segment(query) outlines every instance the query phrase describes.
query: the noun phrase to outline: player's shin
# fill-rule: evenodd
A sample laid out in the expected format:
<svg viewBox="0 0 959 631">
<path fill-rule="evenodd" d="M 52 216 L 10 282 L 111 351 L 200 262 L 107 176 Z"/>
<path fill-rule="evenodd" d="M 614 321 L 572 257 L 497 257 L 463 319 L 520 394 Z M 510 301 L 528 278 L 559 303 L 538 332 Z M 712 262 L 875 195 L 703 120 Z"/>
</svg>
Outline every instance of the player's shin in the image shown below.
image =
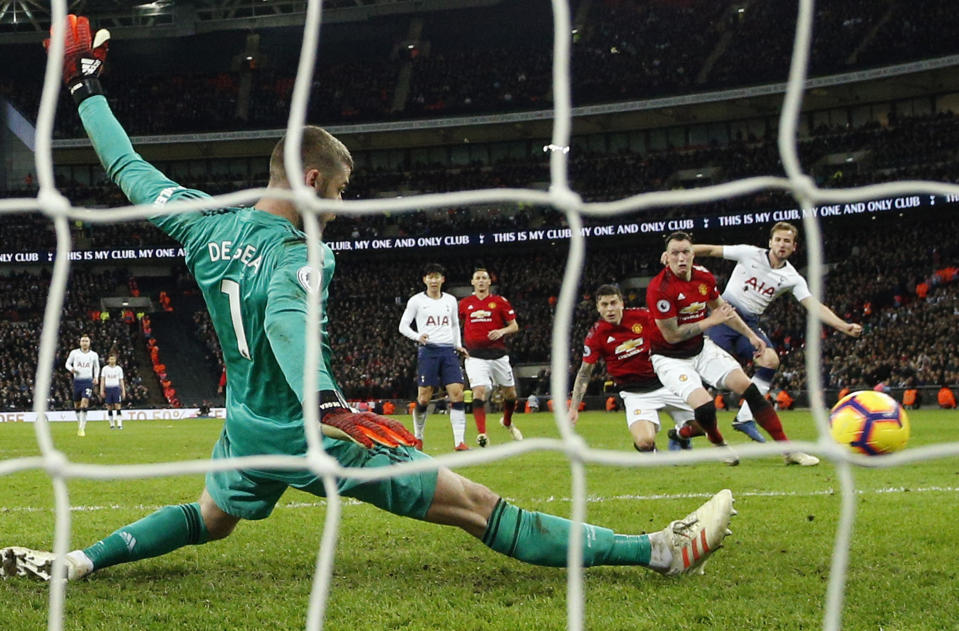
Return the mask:
<svg viewBox="0 0 959 631">
<path fill-rule="evenodd" d="M 751 383 L 755 384 L 761 395 L 765 396 L 769 391 L 776 373 L 775 369 L 760 366 L 755 369 L 755 372 L 751 379 Z M 737 413 L 736 422 L 744 422 L 755 419 L 752 410 L 748 402 L 745 402 Z"/>
<path fill-rule="evenodd" d="M 567 562 L 569 535 L 573 522 L 564 518 L 538 512 L 525 511 L 500 499 L 492 511 L 482 541 L 493 550 L 527 563 L 555 567 L 565 567 Z M 602 565 L 650 565 L 651 547 L 649 535 L 620 535 L 609 529 L 582 523 L 583 566 L 588 567 Z"/>
<path fill-rule="evenodd" d="M 743 394 L 744 397 L 754 413 L 757 423 L 771 435 L 774 440 L 779 441 L 789 440 L 783 429 L 781 421 L 772 405 L 767 401 L 753 382 Z"/>
<path fill-rule="evenodd" d="M 475 398 L 473 402 L 473 414 L 478 434 L 486 434 L 486 413 L 485 406 L 486 400 Z"/>
<path fill-rule="evenodd" d="M 712 400 L 694 409 L 694 417 L 696 422 L 706 434 L 712 444 L 721 445 L 725 444 L 724 438 L 718 428 L 717 423 L 717 417 L 715 404 Z"/>
<path fill-rule="evenodd" d="M 461 401 L 451 403 L 450 420 L 454 437 L 454 445 L 459 445 L 465 442 L 466 419 L 465 412 L 465 403 Z"/>
<path fill-rule="evenodd" d="M 417 402 L 413 410 L 414 434 L 416 438 L 422 440 L 424 434 L 427 416 L 427 405 Z"/>
<path fill-rule="evenodd" d="M 158 556 L 187 545 L 199 545 L 207 542 L 210 538 L 201 514 L 199 503 L 194 503 L 175 506 L 167 506 L 136 522 L 121 528 L 102 540 L 83 550 L 84 554 L 92 561 L 94 569 L 100 569 L 114 565 Z"/>
<path fill-rule="evenodd" d="M 504 400 L 503 405 L 503 424 L 506 426 L 510 426 L 513 413 L 515 410 L 516 402 L 515 398 L 511 400 Z"/>
</svg>

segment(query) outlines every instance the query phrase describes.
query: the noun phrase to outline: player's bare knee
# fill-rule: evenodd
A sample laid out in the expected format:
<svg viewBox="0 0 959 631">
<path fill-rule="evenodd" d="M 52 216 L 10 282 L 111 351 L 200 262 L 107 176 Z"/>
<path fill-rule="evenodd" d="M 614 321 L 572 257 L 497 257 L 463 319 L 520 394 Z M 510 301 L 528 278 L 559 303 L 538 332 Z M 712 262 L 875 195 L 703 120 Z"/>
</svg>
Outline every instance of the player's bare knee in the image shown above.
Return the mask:
<svg viewBox="0 0 959 631">
<path fill-rule="evenodd" d="M 766 368 L 777 370 L 781 364 L 777 353 L 773 349 L 767 348 L 765 352 L 755 361 L 756 365 Z"/>
<path fill-rule="evenodd" d="M 735 370 L 725 377 L 724 381 L 724 385 L 738 394 L 742 394 L 749 386 L 752 383 L 749 377 L 741 370 Z"/>
<path fill-rule="evenodd" d="M 204 517 L 204 522 L 208 532 L 210 541 L 223 539 L 229 536 L 233 531 L 238 521 L 234 519 L 230 520 L 210 520 Z"/>
<path fill-rule="evenodd" d="M 200 503 L 201 515 L 208 534 L 208 540 L 212 541 L 225 538 L 231 534 L 239 521 L 239 518 L 229 514 L 220 509 L 206 490 L 204 490 L 199 502 Z"/>
<path fill-rule="evenodd" d="M 476 509 L 479 512 L 487 514 L 491 511 L 500 497 L 484 485 L 465 478 L 465 490 L 470 502 Z"/>
<path fill-rule="evenodd" d="M 647 439 L 634 439 L 634 447 L 636 451 L 643 452 L 650 452 L 655 451 L 655 442 L 651 440 Z"/>
</svg>

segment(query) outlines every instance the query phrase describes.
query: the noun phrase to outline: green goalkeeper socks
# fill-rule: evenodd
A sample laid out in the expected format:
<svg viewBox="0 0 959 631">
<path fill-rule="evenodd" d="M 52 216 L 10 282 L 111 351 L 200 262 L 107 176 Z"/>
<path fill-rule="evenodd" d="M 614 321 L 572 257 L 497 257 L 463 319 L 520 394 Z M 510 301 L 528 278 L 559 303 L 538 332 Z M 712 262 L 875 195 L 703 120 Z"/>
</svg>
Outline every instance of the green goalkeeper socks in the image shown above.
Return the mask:
<svg viewBox="0 0 959 631">
<path fill-rule="evenodd" d="M 500 499 L 489 518 L 487 530 L 482 539 L 483 543 L 495 551 L 531 564 L 556 567 L 566 567 L 571 521 L 560 517 L 537 512 L 524 511 Z M 651 556 L 651 545 L 648 535 L 619 535 L 608 529 L 583 523 L 583 566 L 588 567 L 602 565 L 649 565 Z"/>
<path fill-rule="evenodd" d="M 140 560 L 165 554 L 186 545 L 197 545 L 205 543 L 210 539 L 202 518 L 199 503 L 194 503 L 175 506 L 167 506 L 130 525 L 121 528 L 102 540 L 83 550 L 84 554 L 93 562 L 94 569 L 100 569 L 122 563 Z"/>
</svg>

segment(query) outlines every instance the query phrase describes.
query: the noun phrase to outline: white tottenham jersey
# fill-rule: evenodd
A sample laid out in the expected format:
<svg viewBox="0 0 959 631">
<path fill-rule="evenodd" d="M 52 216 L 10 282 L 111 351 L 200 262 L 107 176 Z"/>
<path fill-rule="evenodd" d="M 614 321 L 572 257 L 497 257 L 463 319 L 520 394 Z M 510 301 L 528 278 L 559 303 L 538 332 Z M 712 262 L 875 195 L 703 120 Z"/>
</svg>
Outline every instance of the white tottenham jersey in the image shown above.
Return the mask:
<svg viewBox="0 0 959 631">
<path fill-rule="evenodd" d="M 403 335 L 415 341 L 419 341 L 419 337 L 424 333 L 428 334 L 427 344 L 461 347 L 460 329 L 458 317 L 458 304 L 456 298 L 450 294 L 444 292 L 439 299 L 434 299 L 428 296 L 424 291 L 410 298 L 400 321 L 399 330 Z M 411 323 L 415 320 L 418 329 L 414 331 L 411 327 Z"/>
<path fill-rule="evenodd" d="M 85 353 L 79 349 L 75 349 L 70 352 L 65 364 L 66 369 L 70 371 L 76 371 L 74 374 L 74 379 L 91 380 L 97 379 L 100 370 L 98 354 L 91 350 Z"/>
<path fill-rule="evenodd" d="M 100 374 L 105 388 L 119 387 L 124 377 L 122 368 L 119 366 L 110 366 L 109 364 L 103 367 Z"/>
<path fill-rule="evenodd" d="M 737 262 L 722 295 L 723 299 L 730 303 L 739 310 L 757 316 L 765 312 L 772 301 L 789 290 L 799 302 L 811 295 L 806 281 L 787 260 L 782 268 L 774 269 L 770 265 L 767 250 L 751 245 L 736 245 L 723 247 L 723 258 Z"/>
</svg>

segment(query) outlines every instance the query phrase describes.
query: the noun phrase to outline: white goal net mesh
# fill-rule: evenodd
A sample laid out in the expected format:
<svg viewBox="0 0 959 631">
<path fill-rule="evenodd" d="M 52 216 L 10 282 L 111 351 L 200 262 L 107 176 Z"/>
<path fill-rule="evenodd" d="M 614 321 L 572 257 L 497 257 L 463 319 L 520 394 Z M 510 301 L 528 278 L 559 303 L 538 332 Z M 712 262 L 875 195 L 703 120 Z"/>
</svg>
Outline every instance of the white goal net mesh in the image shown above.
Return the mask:
<svg viewBox="0 0 959 631">
<path fill-rule="evenodd" d="M 586 465 L 592 463 L 620 466 L 659 466 L 718 459 L 722 456 L 705 450 L 688 453 L 664 453 L 654 459 L 638 459 L 632 454 L 591 449 L 569 426 L 563 397 L 558 397 L 554 416 L 560 439 L 534 438 L 490 449 L 382 469 L 357 471 L 342 468 L 323 452 L 316 422 L 306 423 L 309 447 L 307 459 L 269 456 L 227 460 L 206 460 L 144 465 L 101 466 L 71 462 L 55 448 L 45 419 L 60 320 L 70 263 L 70 220 L 103 223 L 145 218 L 156 213 L 153 208 L 130 206 L 103 211 L 74 207 L 56 190 L 52 160 L 52 131 L 57 98 L 61 89 L 60 64 L 52 61 L 47 67 L 37 127 L 36 168 L 39 191 L 37 198 L 0 200 L 0 213 L 35 209 L 53 219 L 57 240 L 56 257 L 45 311 L 35 386 L 36 436 L 42 456 L 0 461 L 0 476 L 28 470 L 45 470 L 53 482 L 56 515 L 54 551 L 59 555 L 55 572 L 60 572 L 70 539 L 71 517 L 67 481 L 78 478 L 112 480 L 201 473 L 238 468 L 308 468 L 324 478 L 329 500 L 307 619 L 308 629 L 323 628 L 342 504 L 336 492 L 335 476 L 350 476 L 370 480 L 452 465 L 478 464 L 548 449 L 568 455 L 572 477 L 572 520 L 582 522 L 586 514 Z M 779 151 L 787 177 L 756 177 L 685 191 L 650 192 L 611 202 L 584 203 L 568 183 L 568 160 L 572 116 L 569 79 L 570 39 L 569 7 L 561 0 L 553 0 L 554 30 L 553 67 L 554 125 L 549 146 L 551 185 L 547 192 L 521 189 L 488 189 L 387 200 L 356 201 L 334 206 L 336 212 L 359 215 L 489 203 L 527 203 L 553 207 L 564 214 L 571 230 L 570 248 L 552 334 L 551 393 L 569 392 L 567 371 L 576 289 L 584 262 L 583 217 L 615 215 L 664 206 L 686 206 L 769 190 L 790 191 L 801 205 L 808 249 L 810 289 L 817 298 L 822 296 L 822 243 L 814 208 L 823 202 L 851 202 L 908 193 L 959 194 L 959 186 L 923 181 L 903 181 L 851 189 L 819 189 L 803 171 L 797 155 L 797 127 L 805 83 L 813 17 L 813 0 L 800 0 L 788 85 L 779 123 Z M 839 629 L 848 556 L 855 509 L 852 466 L 891 467 L 914 461 L 958 454 L 959 445 L 922 446 L 878 460 L 852 455 L 829 439 L 827 414 L 820 377 L 820 321 L 808 319 L 806 361 L 811 406 L 819 434 L 817 442 L 796 442 L 793 447 L 824 457 L 836 465 L 842 497 L 822 628 Z M 321 30 L 322 8 L 320 0 L 309 0 L 302 48 L 289 119 L 285 159 L 289 171 L 300 172 L 299 153 L 309 91 Z M 312 268 L 318 269 L 319 213 L 334 209 L 301 183 L 285 197 L 299 204 L 310 241 L 309 254 Z M 571 553 L 568 564 L 568 629 L 578 631 L 584 627 L 584 593 L 582 565 L 577 555 Z M 207 208 L 248 203 L 268 194 L 266 189 L 252 189 L 205 200 L 171 203 L 165 207 L 170 214 Z M 63 629 L 65 584 L 56 580 L 50 583 L 49 630 Z M 319 354 L 319 295 L 311 294 L 307 365 L 314 366 Z M 55 26 L 49 60 L 62 59 L 66 0 L 52 1 Z M 757 444 L 743 447 L 739 453 L 744 458 L 781 454 L 781 445 Z M 316 418 L 316 374 L 306 369 L 304 389 L 310 395 L 303 408 Z M 581 530 L 571 529 L 570 551 L 581 549 Z"/>
</svg>

